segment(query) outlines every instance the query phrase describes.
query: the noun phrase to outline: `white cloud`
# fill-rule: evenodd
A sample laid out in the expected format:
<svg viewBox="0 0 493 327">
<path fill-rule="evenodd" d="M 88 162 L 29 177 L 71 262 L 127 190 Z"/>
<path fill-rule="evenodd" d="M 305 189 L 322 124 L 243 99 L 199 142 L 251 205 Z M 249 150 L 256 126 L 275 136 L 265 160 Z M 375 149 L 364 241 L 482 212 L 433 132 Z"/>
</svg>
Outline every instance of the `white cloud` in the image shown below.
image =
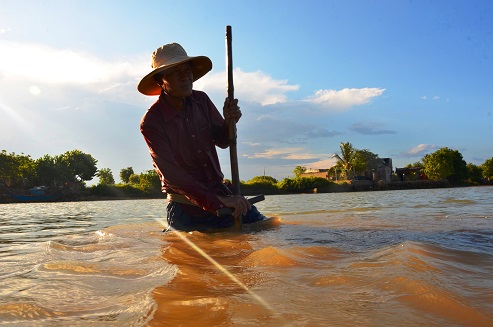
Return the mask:
<svg viewBox="0 0 493 327">
<path fill-rule="evenodd" d="M 440 98 L 440 96 L 434 96 L 430 99 L 435 100 L 439 100 Z M 421 99 L 423 100 L 427 100 L 429 99 L 428 96 L 422 96 Z M 447 99 L 446 101 L 448 101 Z"/>
<path fill-rule="evenodd" d="M 20 99 L 27 101 L 26 95 L 37 96 L 42 99 L 58 102 L 55 106 L 64 106 L 67 101 L 74 102 L 81 98 L 85 101 L 102 102 L 106 101 L 129 104 L 153 103 L 155 97 L 146 97 L 137 92 L 136 87 L 138 82 L 149 70 L 146 58 L 120 58 L 116 60 L 106 59 L 80 51 L 68 49 L 57 49 L 44 45 L 13 42 L 0 40 L 0 85 L 5 101 L 16 102 Z"/>
<path fill-rule="evenodd" d="M 311 169 L 326 169 L 331 167 L 335 165 L 337 160 L 333 158 L 329 158 L 329 159 L 320 160 L 312 163 L 306 164 L 307 167 Z"/>
<path fill-rule="evenodd" d="M 344 109 L 359 105 L 363 105 L 369 103 L 373 98 L 381 95 L 386 89 L 374 88 L 345 88 L 339 91 L 335 90 L 318 90 L 312 96 L 307 98 L 305 101 L 312 103 L 321 105 L 326 108 L 331 109 Z"/>
<path fill-rule="evenodd" d="M 296 160 L 306 160 L 315 159 L 319 157 L 316 155 L 304 152 L 307 149 L 301 148 L 277 148 L 275 149 L 269 149 L 262 152 L 258 152 L 251 155 L 243 155 L 246 157 L 253 159 L 257 159 L 261 158 L 266 159 L 273 159 Z"/>
<path fill-rule="evenodd" d="M 285 93 L 299 90 L 299 85 L 290 85 L 287 80 L 275 80 L 270 76 L 260 71 L 254 72 L 244 72 L 239 68 L 234 69 L 234 77 L 235 97 L 241 99 L 248 99 L 248 101 L 257 102 L 264 106 L 279 103 L 287 102 L 288 99 Z M 226 87 L 226 72 L 219 72 L 215 73 L 210 73 L 193 84 L 198 89 L 207 90 L 207 92 L 220 92 L 225 95 Z"/>
<path fill-rule="evenodd" d="M 5 41 L 0 41 L 0 68 L 4 77 L 29 80 L 35 82 L 41 82 L 47 84 L 77 84 L 106 83 L 122 76 L 131 77 L 143 76 L 145 70 L 144 65 L 136 65 L 125 60 L 115 61 L 105 61 L 86 53 L 74 50 L 60 49 L 52 48 L 44 45 L 20 43 Z"/>
<path fill-rule="evenodd" d="M 376 122 L 367 122 L 369 121 L 365 122 L 355 123 L 350 126 L 349 129 L 360 134 L 367 135 L 392 134 L 396 134 L 396 131 L 391 130 L 387 129 L 384 128 L 384 124 Z"/>
<path fill-rule="evenodd" d="M 428 152 L 429 152 L 438 148 L 437 146 L 428 144 L 420 144 L 410 149 L 404 153 L 407 156 L 419 156 L 423 155 Z"/>
<path fill-rule="evenodd" d="M 242 142 L 245 144 L 251 147 L 256 147 L 261 145 L 261 143 L 257 142 Z"/>
</svg>

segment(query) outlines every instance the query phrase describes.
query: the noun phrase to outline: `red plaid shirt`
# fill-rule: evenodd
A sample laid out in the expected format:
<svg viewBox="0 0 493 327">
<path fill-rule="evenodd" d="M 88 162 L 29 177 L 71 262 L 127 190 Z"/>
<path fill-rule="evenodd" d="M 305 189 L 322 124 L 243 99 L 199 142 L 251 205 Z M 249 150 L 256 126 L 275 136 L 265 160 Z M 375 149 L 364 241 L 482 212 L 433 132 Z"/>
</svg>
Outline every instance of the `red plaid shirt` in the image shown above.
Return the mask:
<svg viewBox="0 0 493 327">
<path fill-rule="evenodd" d="M 183 110 L 179 111 L 170 106 L 162 93 L 158 100 L 151 106 L 141 120 L 140 129 L 148 146 L 154 167 L 159 175 L 161 180 L 163 192 L 170 193 L 178 193 L 184 195 L 193 203 L 208 211 L 215 212 L 224 205 L 220 202 L 215 195 L 221 192 L 216 187 L 224 179 L 215 146 L 225 148 L 229 146 L 228 131 L 224 119 L 207 95 L 203 92 L 194 90 L 187 100 Z"/>
</svg>

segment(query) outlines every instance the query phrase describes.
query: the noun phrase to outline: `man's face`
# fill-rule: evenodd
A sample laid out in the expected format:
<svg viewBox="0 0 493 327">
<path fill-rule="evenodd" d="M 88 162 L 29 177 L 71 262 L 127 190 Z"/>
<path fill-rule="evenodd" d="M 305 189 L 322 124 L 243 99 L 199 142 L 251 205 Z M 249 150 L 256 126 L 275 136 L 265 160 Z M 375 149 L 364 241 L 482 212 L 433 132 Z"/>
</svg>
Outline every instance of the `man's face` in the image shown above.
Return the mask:
<svg viewBox="0 0 493 327">
<path fill-rule="evenodd" d="M 163 87 L 169 95 L 177 97 L 185 97 L 190 96 L 192 92 L 193 80 L 193 76 L 191 64 L 190 62 L 185 62 L 187 63 L 180 64 L 174 67 L 163 75 Z"/>
</svg>

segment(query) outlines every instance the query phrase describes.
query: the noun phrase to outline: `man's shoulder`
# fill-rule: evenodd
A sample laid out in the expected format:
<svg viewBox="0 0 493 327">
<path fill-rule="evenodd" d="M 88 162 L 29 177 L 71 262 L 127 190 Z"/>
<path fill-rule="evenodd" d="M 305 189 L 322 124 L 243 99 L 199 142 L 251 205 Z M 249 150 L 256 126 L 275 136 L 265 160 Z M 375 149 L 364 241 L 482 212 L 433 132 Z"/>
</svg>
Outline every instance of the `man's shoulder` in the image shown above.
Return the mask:
<svg viewBox="0 0 493 327">
<path fill-rule="evenodd" d="M 159 106 L 158 101 L 157 101 L 154 103 L 145 111 L 142 119 L 144 119 L 148 116 L 151 116 L 156 114 Z"/>
<path fill-rule="evenodd" d="M 152 123 L 153 121 L 157 121 L 156 118 L 161 115 L 162 115 L 164 105 L 163 102 L 158 99 L 145 111 L 141 120 L 141 125 L 147 123 Z"/>
</svg>

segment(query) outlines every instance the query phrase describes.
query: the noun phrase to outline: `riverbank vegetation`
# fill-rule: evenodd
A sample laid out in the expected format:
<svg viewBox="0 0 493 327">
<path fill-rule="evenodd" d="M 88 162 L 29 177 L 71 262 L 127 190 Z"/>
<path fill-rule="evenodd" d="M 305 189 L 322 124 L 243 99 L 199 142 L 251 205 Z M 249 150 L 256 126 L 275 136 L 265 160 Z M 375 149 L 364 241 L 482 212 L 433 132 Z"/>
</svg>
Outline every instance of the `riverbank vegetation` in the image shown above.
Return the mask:
<svg viewBox="0 0 493 327">
<path fill-rule="evenodd" d="M 317 177 L 303 176 L 307 169 L 302 166 L 294 167 L 293 176 L 278 180 L 270 176 L 257 176 L 247 181 L 242 181 L 240 188 L 245 195 L 326 192 L 338 192 L 364 190 L 385 190 L 415 188 L 427 188 L 491 184 L 493 180 L 493 157 L 478 166 L 464 161 L 460 152 L 446 147 L 424 156 L 421 161 L 405 166 L 409 168 L 415 168 L 418 173 L 404 182 L 394 172 L 391 177 L 393 182 L 380 183 L 367 179 L 368 173 L 376 169 L 382 159 L 367 149 L 359 150 L 353 147 L 350 142 L 341 143 L 341 154 L 334 154 L 337 161 L 336 165 L 329 169 L 325 177 Z M 73 199 L 130 198 L 162 197 L 159 178 L 154 169 L 135 174 L 131 166 L 120 170 L 120 183 L 116 184 L 111 168 L 97 168 L 97 160 L 90 155 L 78 150 L 69 151 L 53 157 L 48 155 L 33 160 L 30 155 L 10 153 L 3 149 L 0 155 L 0 190 L 25 190 L 42 185 L 54 190 L 64 190 L 64 194 Z M 91 180 L 98 176 L 99 184 L 86 187 L 86 182 Z"/>
</svg>

